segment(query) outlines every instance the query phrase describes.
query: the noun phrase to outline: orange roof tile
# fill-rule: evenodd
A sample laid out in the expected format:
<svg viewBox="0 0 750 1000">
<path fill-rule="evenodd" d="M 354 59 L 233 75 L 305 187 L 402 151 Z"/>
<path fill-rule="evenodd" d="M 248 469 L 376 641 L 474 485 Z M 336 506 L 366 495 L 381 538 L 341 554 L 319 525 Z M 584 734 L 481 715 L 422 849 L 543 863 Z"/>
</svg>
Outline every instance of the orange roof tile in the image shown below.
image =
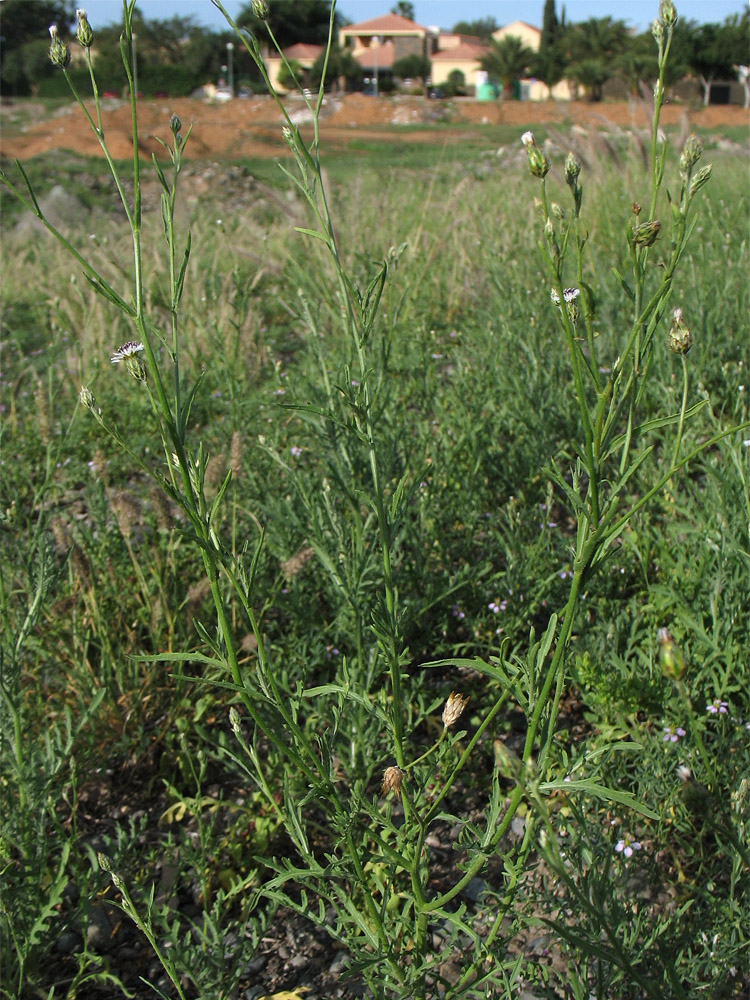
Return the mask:
<svg viewBox="0 0 750 1000">
<path fill-rule="evenodd" d="M 406 32 L 427 34 L 428 29 L 398 14 L 389 13 L 369 20 L 346 26 L 342 30 L 347 34 L 388 34 L 396 32 Z"/>
<path fill-rule="evenodd" d="M 437 60 L 479 60 L 484 55 L 490 51 L 490 47 L 485 45 L 478 45 L 467 43 L 462 43 L 460 45 L 435 52 L 430 58 L 434 61 Z"/>
</svg>

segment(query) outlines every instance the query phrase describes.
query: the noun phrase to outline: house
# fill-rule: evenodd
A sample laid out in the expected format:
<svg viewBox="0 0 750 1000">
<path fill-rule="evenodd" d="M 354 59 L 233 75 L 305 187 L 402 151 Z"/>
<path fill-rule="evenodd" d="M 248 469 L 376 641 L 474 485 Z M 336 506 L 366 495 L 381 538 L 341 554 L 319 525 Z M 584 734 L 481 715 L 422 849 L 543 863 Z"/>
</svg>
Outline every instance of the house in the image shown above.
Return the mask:
<svg viewBox="0 0 750 1000">
<path fill-rule="evenodd" d="M 521 94 L 523 99 L 535 101 L 545 100 L 551 96 L 559 100 L 569 100 L 571 96 L 570 84 L 566 79 L 553 86 L 551 94 L 543 82 L 534 78 L 530 78 L 521 81 Z M 510 36 L 520 38 L 523 44 L 535 52 L 539 50 L 541 42 L 541 30 L 521 20 L 516 20 L 492 33 L 493 40 L 498 41 Z"/>
<path fill-rule="evenodd" d="M 394 61 L 409 55 L 431 56 L 435 45 L 434 34 L 432 30 L 398 14 L 391 13 L 339 29 L 339 42 L 341 47 L 350 49 L 354 58 L 358 60 L 367 74 L 374 75 L 383 70 L 390 73 Z"/>
<path fill-rule="evenodd" d="M 302 43 L 296 43 L 282 50 L 284 56 L 289 63 L 296 61 L 304 71 L 309 71 L 325 47 L 321 45 Z M 274 88 L 282 91 L 286 89 L 279 84 L 279 78 L 284 62 L 282 58 L 274 52 L 273 55 L 266 56 L 265 63 L 269 78 Z"/>
<path fill-rule="evenodd" d="M 489 46 L 481 39 L 471 36 L 440 32 L 438 36 L 438 48 L 432 55 L 432 73 L 431 80 L 433 85 L 439 86 L 447 82 L 453 72 L 460 71 L 468 88 L 477 87 L 477 72 L 482 73 L 480 62 L 483 56 L 489 52 Z"/>
</svg>

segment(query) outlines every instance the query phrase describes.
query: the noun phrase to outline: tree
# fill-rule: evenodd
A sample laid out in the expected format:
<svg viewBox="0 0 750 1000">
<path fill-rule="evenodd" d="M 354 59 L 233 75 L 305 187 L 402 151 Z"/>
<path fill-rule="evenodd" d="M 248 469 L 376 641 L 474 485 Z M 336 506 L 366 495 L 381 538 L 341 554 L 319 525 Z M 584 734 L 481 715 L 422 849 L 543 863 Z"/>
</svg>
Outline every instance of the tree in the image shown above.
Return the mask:
<svg viewBox="0 0 750 1000">
<path fill-rule="evenodd" d="M 298 42 L 313 44 L 326 44 L 328 38 L 331 10 L 331 0 L 269 0 L 269 9 L 266 21 L 280 47 L 285 48 Z M 268 37 L 264 21 L 252 12 L 252 4 L 248 4 L 240 10 L 235 20 L 238 25 L 247 29 L 263 43 Z M 338 15 L 333 26 L 338 28 Z"/>
<path fill-rule="evenodd" d="M 75 0 L 37 0 L 31 3 L 26 0 L 3 0 L 0 10 L 2 17 L 2 29 L 0 33 L 0 90 L 18 95 L 28 94 L 41 75 L 49 75 L 55 70 L 45 53 L 49 47 L 48 27 L 52 24 L 57 24 L 63 38 L 67 36 L 69 27 L 75 20 Z M 46 62 L 39 59 L 40 46 L 44 46 Z"/>
<path fill-rule="evenodd" d="M 500 27 L 495 18 L 491 16 L 471 21 L 460 21 L 455 24 L 452 29 L 452 33 L 479 37 L 486 40 L 490 39 L 495 31 Z"/>
<path fill-rule="evenodd" d="M 491 51 L 480 60 L 481 66 L 490 76 L 502 81 L 503 99 L 511 99 L 513 83 L 525 76 L 535 57 L 535 53 L 523 43 L 522 38 L 510 35 L 497 42 L 494 38 L 491 42 Z"/>
<path fill-rule="evenodd" d="M 391 9 L 391 13 L 401 16 L 414 22 L 415 14 L 414 4 L 406 0 L 398 0 Z"/>
<path fill-rule="evenodd" d="M 413 53 L 394 61 L 392 68 L 392 72 L 394 76 L 402 80 L 411 79 L 415 79 L 419 80 L 426 94 L 426 82 L 429 78 L 431 74 L 431 63 L 429 59 L 419 54 Z"/>
<path fill-rule="evenodd" d="M 625 50 L 629 39 L 627 27 L 623 21 L 616 21 L 609 17 L 593 18 L 573 26 L 566 34 L 568 57 L 568 72 L 574 80 L 587 88 L 590 101 L 601 101 L 603 85 L 615 75 L 618 59 Z"/>
<path fill-rule="evenodd" d="M 355 59 L 351 51 L 347 48 L 343 48 L 336 44 L 331 47 L 327 66 L 324 86 L 338 86 L 339 81 L 343 79 L 348 84 L 355 84 L 363 78 L 364 74 L 361 64 Z M 325 50 L 317 58 L 310 71 L 310 81 L 312 86 L 319 86 L 323 72 L 323 67 L 325 60 Z"/>
<path fill-rule="evenodd" d="M 743 20 L 747 25 L 750 21 L 747 11 L 742 20 L 730 18 L 722 24 L 711 23 L 699 25 L 693 32 L 691 51 L 689 55 L 689 67 L 698 77 L 703 89 L 703 103 L 706 107 L 710 100 L 711 86 L 714 80 L 736 78 L 738 73 L 737 66 L 746 63 L 748 56 L 748 28 L 744 27 L 743 39 Z"/>
<path fill-rule="evenodd" d="M 552 88 L 563 78 L 565 67 L 565 55 L 562 43 L 563 29 L 557 18 L 555 0 L 545 0 L 540 46 L 533 64 L 533 72 L 548 88 L 551 96 Z"/>
</svg>

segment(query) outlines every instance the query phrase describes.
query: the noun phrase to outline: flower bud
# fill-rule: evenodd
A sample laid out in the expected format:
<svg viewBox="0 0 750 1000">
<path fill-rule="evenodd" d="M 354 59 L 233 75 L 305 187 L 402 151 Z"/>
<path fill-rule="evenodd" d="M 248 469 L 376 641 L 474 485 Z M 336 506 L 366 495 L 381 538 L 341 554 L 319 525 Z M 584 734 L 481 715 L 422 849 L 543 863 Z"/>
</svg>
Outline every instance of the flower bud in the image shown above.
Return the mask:
<svg viewBox="0 0 750 1000">
<path fill-rule="evenodd" d="M 400 797 L 400 792 L 403 779 L 403 772 L 398 766 L 389 766 L 384 773 L 381 788 L 381 794 L 386 796 L 389 792 L 393 791 L 397 797 Z"/>
<path fill-rule="evenodd" d="M 672 0 L 661 0 L 659 10 L 659 19 L 665 28 L 673 27 L 677 20 L 677 12 Z"/>
<path fill-rule="evenodd" d="M 672 681 L 680 681 L 685 671 L 685 662 L 681 651 L 676 645 L 669 631 L 665 627 L 658 630 L 659 652 L 660 661 L 663 673 Z"/>
<path fill-rule="evenodd" d="M 252 13 L 261 20 L 264 20 L 268 17 L 269 9 L 268 3 L 264 0 L 252 0 Z"/>
<path fill-rule="evenodd" d="M 651 25 L 651 33 L 659 46 L 663 42 L 664 30 L 662 23 L 656 18 Z"/>
<path fill-rule="evenodd" d="M 93 41 L 93 31 L 88 21 L 85 9 L 76 9 L 77 24 L 76 37 L 80 45 L 85 48 L 89 48 Z"/>
<path fill-rule="evenodd" d="M 673 352 L 684 355 L 689 351 L 692 345 L 692 337 L 690 331 L 684 322 L 682 316 L 682 310 L 676 307 L 673 312 L 672 323 L 669 335 L 668 342 L 669 347 Z"/>
<path fill-rule="evenodd" d="M 559 221 L 564 221 L 565 215 L 564 209 L 557 202 L 552 202 L 550 207 L 552 215 Z"/>
<path fill-rule="evenodd" d="M 633 230 L 633 241 L 636 246 L 647 247 L 652 246 L 657 239 L 661 223 L 657 220 L 652 220 L 636 225 Z"/>
<path fill-rule="evenodd" d="M 705 185 L 711 177 L 712 169 L 712 164 L 709 164 L 700 169 L 697 174 L 692 179 L 690 187 L 690 194 L 693 195 Z"/>
<path fill-rule="evenodd" d="M 686 180 L 691 173 L 693 167 L 701 157 L 703 150 L 701 139 L 692 132 L 685 143 L 680 159 L 680 172 L 682 177 Z"/>
<path fill-rule="evenodd" d="M 101 416 L 101 409 L 97 406 L 95 396 L 88 387 L 82 386 L 79 393 L 79 400 L 82 406 L 83 406 L 89 410 L 96 416 Z"/>
<path fill-rule="evenodd" d="M 581 169 L 581 164 L 579 159 L 573 152 L 569 152 L 566 159 L 564 171 L 566 183 L 572 188 L 575 188 Z"/>
<path fill-rule="evenodd" d="M 70 62 L 70 52 L 67 44 L 60 39 L 57 27 L 54 23 L 49 28 L 51 40 L 49 51 L 49 58 L 53 64 L 62 68 L 66 68 Z"/>
<path fill-rule="evenodd" d="M 452 691 L 447 700 L 443 710 L 442 717 L 444 728 L 448 728 L 456 722 L 463 712 L 468 702 L 468 697 Z"/>
<path fill-rule="evenodd" d="M 169 127 L 172 132 L 176 136 L 181 131 L 182 125 L 181 120 L 177 114 L 172 114 L 169 120 Z"/>
<path fill-rule="evenodd" d="M 235 736 L 239 737 L 241 732 L 239 711 L 233 705 L 230 709 L 229 716 L 230 724 L 235 735 Z"/>
</svg>

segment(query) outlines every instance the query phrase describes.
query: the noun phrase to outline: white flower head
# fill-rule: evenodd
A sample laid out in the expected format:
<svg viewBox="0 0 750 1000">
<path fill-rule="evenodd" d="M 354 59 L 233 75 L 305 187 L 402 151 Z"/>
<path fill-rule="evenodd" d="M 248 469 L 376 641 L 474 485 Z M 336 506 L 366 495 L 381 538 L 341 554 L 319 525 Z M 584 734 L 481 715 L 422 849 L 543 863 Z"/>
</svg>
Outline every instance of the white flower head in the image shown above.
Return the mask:
<svg viewBox="0 0 750 1000">
<path fill-rule="evenodd" d="M 524 146 L 528 148 L 535 145 L 535 139 L 532 131 L 527 131 L 522 135 L 521 140 Z"/>
<path fill-rule="evenodd" d="M 121 346 L 111 357 L 111 364 L 117 364 L 124 361 L 126 362 L 130 359 L 135 359 L 144 350 L 144 346 L 142 342 L 129 341 Z"/>
<path fill-rule="evenodd" d="M 573 287 L 563 289 L 563 300 L 568 305 L 574 302 L 580 295 L 580 289 Z M 552 287 L 550 294 L 551 299 L 555 304 L 559 304 L 559 295 L 556 289 Z"/>
<path fill-rule="evenodd" d="M 56 24 L 51 24 L 48 29 L 50 36 L 54 41 L 58 36 L 58 29 Z"/>
</svg>

